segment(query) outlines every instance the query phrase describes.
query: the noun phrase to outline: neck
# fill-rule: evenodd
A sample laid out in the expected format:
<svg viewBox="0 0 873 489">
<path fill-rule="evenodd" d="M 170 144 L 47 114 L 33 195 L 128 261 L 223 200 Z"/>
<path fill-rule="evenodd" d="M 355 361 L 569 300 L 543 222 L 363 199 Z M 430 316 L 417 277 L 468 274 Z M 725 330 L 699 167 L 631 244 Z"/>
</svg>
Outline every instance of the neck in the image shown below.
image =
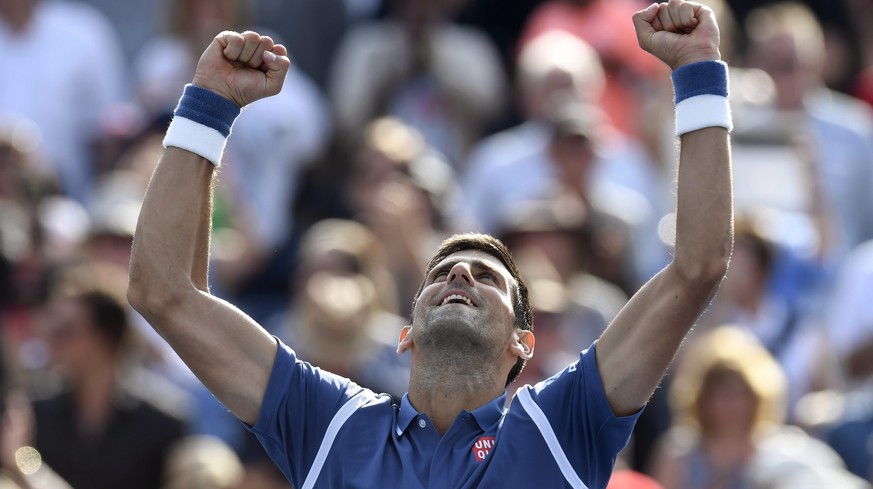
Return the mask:
<svg viewBox="0 0 873 489">
<path fill-rule="evenodd" d="M 78 420 L 81 431 L 85 434 L 95 435 L 102 431 L 109 419 L 116 382 L 114 365 L 94 369 L 86 374 L 78 376 L 74 393 L 74 397 L 78 413 Z"/>
<path fill-rule="evenodd" d="M 425 362 L 414 362 L 410 375 L 409 394 L 409 401 L 419 412 L 426 413 L 437 430 L 441 435 L 445 434 L 459 413 L 464 410 L 473 411 L 500 396 L 504 392 L 505 374 L 502 379 L 496 362 L 468 362 L 443 359 L 432 368 Z"/>
</svg>

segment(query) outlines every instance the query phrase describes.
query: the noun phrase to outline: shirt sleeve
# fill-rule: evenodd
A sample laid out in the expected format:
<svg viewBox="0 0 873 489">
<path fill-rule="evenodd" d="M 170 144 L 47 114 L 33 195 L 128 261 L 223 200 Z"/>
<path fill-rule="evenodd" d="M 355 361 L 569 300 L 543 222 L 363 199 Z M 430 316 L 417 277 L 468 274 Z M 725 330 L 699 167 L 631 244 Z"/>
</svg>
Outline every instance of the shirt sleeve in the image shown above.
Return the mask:
<svg viewBox="0 0 873 489">
<path fill-rule="evenodd" d="M 613 469 L 618 452 L 626 446 L 634 426 L 643 409 L 629 416 L 617 417 L 612 411 L 607 400 L 596 361 L 596 341 L 591 347 L 580 354 L 580 360 L 554 376 L 539 383 L 532 389 L 531 396 L 546 416 L 560 444 L 577 474 L 592 487 L 605 487 Z"/>
<path fill-rule="evenodd" d="M 298 488 L 306 477 L 329 425 L 334 416 L 349 399 L 366 391 L 347 379 L 323 370 L 298 359 L 294 351 L 277 339 L 279 346 L 256 425 L 248 428 L 258 439 L 270 457 L 290 481 Z"/>
</svg>

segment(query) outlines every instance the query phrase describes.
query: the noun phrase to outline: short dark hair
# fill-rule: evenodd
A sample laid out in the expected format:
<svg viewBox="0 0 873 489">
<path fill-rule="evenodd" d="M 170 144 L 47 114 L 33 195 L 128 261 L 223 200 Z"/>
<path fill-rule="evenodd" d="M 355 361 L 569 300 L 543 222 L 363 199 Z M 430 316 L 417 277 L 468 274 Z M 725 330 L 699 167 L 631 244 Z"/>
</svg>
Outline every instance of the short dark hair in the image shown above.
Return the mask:
<svg viewBox="0 0 873 489">
<path fill-rule="evenodd" d="M 95 262 L 87 262 L 68 266 L 59 272 L 53 291 L 53 297 L 73 300 L 85 307 L 91 328 L 108 342 L 111 348 L 117 350 L 123 346 L 131 331 L 130 321 L 125 295 L 127 283 L 126 270 L 111 263 Z"/>
<path fill-rule="evenodd" d="M 120 303 L 114 295 L 103 291 L 94 290 L 83 293 L 73 298 L 86 307 L 92 328 L 107 340 L 112 349 L 117 350 L 121 347 L 127 335 L 129 328 L 127 311 L 124 304 Z"/>
<path fill-rule="evenodd" d="M 473 250 L 480 251 L 495 257 L 504 265 L 515 280 L 515 286 L 510 288 L 516 325 L 523 330 L 533 331 L 533 317 L 530 304 L 528 289 L 507 247 L 498 239 L 490 235 L 477 233 L 455 234 L 442 242 L 434 255 L 427 264 L 425 276 L 438 264 L 447 257 L 460 251 Z M 523 358 L 519 358 L 509 373 L 506 382 L 506 387 L 521 373 L 526 362 Z M 423 280 L 413 299 L 412 310 L 413 315 L 418 298 L 425 286 L 425 280 Z"/>
</svg>

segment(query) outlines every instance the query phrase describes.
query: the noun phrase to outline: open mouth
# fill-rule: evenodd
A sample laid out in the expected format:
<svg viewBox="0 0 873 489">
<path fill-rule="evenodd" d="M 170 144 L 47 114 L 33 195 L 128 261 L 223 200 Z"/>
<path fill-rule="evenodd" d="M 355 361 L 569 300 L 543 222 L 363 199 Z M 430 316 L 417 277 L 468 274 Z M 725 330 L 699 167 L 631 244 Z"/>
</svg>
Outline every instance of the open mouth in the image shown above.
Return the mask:
<svg viewBox="0 0 873 489">
<path fill-rule="evenodd" d="M 440 304 L 441 306 L 449 304 L 464 304 L 471 307 L 475 307 L 472 301 L 466 297 L 458 294 L 451 294 L 444 299 Z"/>
</svg>

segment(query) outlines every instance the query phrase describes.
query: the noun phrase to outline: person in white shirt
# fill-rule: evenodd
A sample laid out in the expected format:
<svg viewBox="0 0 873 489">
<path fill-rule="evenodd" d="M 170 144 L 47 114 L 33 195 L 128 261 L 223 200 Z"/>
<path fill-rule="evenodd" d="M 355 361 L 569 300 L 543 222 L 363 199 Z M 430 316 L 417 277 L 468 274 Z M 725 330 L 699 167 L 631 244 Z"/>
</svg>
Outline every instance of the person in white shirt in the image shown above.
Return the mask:
<svg viewBox="0 0 873 489">
<path fill-rule="evenodd" d="M 35 138 L 41 142 L 38 149 L 44 155 L 47 166 L 58 176 L 63 192 L 86 204 L 89 200 L 93 176 L 97 170 L 95 156 L 92 151 L 93 144 L 104 136 L 103 122 L 108 110 L 125 99 L 124 66 L 119 40 L 105 16 L 91 6 L 77 2 L 24 0 L 0 3 L 0 58 L 11 71 L 0 77 L 0 118 L 9 117 L 30 119 L 35 125 Z"/>
</svg>

